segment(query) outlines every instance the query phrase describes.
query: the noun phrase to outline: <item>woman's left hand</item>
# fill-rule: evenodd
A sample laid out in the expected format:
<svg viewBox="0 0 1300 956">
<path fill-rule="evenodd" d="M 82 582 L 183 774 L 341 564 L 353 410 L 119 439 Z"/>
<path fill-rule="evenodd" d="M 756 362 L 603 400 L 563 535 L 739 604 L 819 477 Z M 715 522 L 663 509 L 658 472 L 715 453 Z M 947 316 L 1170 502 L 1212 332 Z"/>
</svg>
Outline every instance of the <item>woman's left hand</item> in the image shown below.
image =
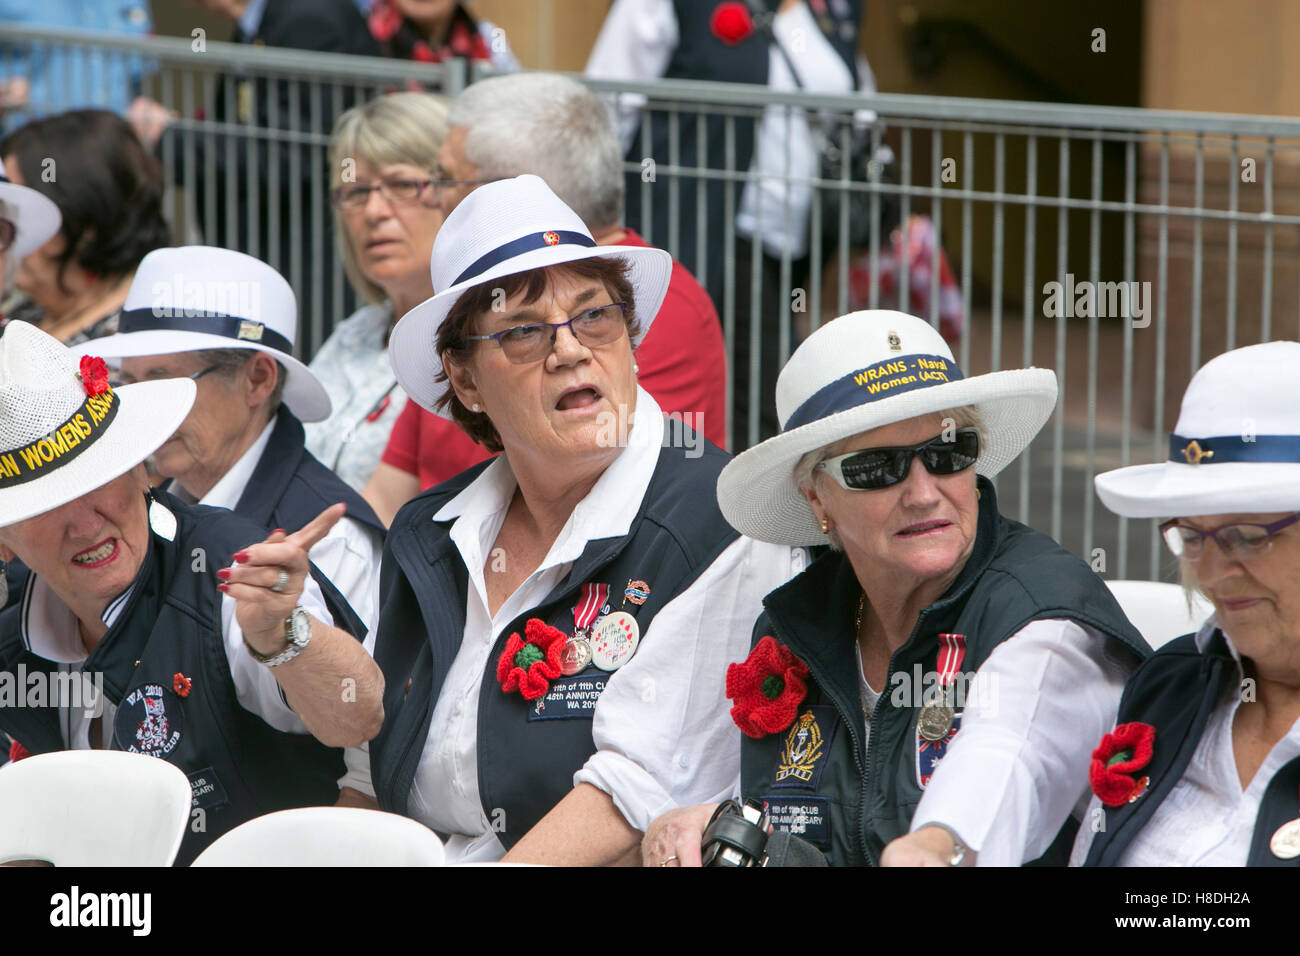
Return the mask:
<svg viewBox="0 0 1300 956">
<path fill-rule="evenodd" d="M 245 639 L 253 648 L 268 656 L 284 648 L 286 639 L 285 623 L 300 602 L 309 569 L 309 550 L 325 537 L 347 510 L 344 502 L 329 507 L 301 529 L 290 534 L 278 528 L 261 543 L 254 544 L 235 554 L 233 566 L 218 571 L 219 589 L 237 601 L 236 617 Z"/>
<path fill-rule="evenodd" d="M 925 826 L 914 832 L 895 839 L 886 846 L 881 857 L 881 866 L 934 866 L 949 867 L 955 850 L 955 844 L 951 835 L 943 827 Z"/>
</svg>

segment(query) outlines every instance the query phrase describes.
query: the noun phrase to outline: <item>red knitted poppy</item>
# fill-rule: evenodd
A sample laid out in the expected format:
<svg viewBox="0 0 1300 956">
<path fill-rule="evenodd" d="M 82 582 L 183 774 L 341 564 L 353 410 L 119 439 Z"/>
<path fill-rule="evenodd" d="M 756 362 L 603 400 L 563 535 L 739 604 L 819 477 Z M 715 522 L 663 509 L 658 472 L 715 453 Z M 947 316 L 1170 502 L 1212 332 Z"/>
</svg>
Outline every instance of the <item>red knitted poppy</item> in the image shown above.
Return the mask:
<svg viewBox="0 0 1300 956">
<path fill-rule="evenodd" d="M 108 389 L 109 379 L 108 370 L 105 362 L 101 357 L 81 356 L 79 372 L 86 394 L 90 396 L 100 395 Z"/>
<path fill-rule="evenodd" d="M 1117 807 L 1136 799 L 1146 790 L 1147 778 L 1135 779 L 1133 774 L 1146 766 L 1152 758 L 1155 727 L 1138 721 L 1117 726 L 1104 736 L 1092 755 L 1089 774 L 1090 783 L 1094 792 L 1106 806 Z"/>
<path fill-rule="evenodd" d="M 755 25 L 747 4 L 738 0 L 729 0 L 718 5 L 710 16 L 710 28 L 713 34 L 726 45 L 733 46 L 738 45 L 755 32 Z"/>
<path fill-rule="evenodd" d="M 498 661 L 497 678 L 505 694 L 518 690 L 525 700 L 533 700 L 544 695 L 549 688 L 549 681 L 561 675 L 559 658 L 568 637 L 563 632 L 535 618 L 526 621 L 525 639 L 521 640 L 517 632 L 510 635 L 505 648 Z"/>
<path fill-rule="evenodd" d="M 807 691 L 808 667 L 784 645 L 779 645 L 771 635 L 761 638 L 744 662 L 729 665 L 726 677 L 726 695 L 734 704 L 730 712 L 733 720 L 743 733 L 752 738 L 758 738 L 787 729 L 793 722 Z"/>
</svg>

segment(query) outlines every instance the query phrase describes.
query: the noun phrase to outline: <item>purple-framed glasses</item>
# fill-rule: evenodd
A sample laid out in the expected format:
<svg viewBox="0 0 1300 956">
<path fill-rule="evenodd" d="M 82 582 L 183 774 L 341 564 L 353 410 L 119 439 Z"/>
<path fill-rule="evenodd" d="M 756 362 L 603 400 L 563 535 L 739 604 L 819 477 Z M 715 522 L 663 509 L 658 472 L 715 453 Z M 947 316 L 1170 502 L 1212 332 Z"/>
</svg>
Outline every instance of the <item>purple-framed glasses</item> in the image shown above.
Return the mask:
<svg viewBox="0 0 1300 956">
<path fill-rule="evenodd" d="M 1198 560 L 1203 554 L 1205 538 L 1213 537 L 1224 555 L 1234 560 L 1248 560 L 1266 553 L 1271 546 L 1273 536 L 1283 529 L 1300 521 L 1300 512 L 1271 523 L 1265 524 L 1235 522 L 1204 531 L 1180 524 L 1178 518 L 1162 523 L 1159 527 L 1160 534 L 1170 551 L 1177 557 L 1192 561 Z"/>
</svg>

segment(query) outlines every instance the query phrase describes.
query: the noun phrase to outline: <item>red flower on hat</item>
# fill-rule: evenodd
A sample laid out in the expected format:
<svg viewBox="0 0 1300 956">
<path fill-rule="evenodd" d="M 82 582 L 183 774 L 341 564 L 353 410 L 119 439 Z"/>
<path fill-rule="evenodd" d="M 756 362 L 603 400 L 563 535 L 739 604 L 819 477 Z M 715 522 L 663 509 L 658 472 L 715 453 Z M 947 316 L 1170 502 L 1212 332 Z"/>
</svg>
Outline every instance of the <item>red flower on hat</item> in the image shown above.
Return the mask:
<svg viewBox="0 0 1300 956">
<path fill-rule="evenodd" d="M 552 246 L 558 244 L 560 240 L 558 234 L 552 231 L 548 231 L 543 234 L 543 239 L 546 244 Z"/>
<path fill-rule="evenodd" d="M 730 712 L 734 723 L 749 737 L 756 738 L 785 730 L 793 723 L 799 706 L 806 695 L 806 681 L 809 675 L 807 666 L 784 645 L 780 645 L 769 635 L 761 639 L 744 662 L 727 666 L 725 695 L 735 703 Z"/>
<path fill-rule="evenodd" d="M 549 688 L 549 681 L 561 675 L 560 656 L 568 635 L 536 618 L 526 621 L 525 637 L 522 641 L 517 632 L 510 635 L 505 648 L 498 661 L 497 678 L 505 694 L 518 690 L 525 700 L 533 700 L 544 695 Z"/>
<path fill-rule="evenodd" d="M 83 356 L 80 360 L 79 376 L 87 395 L 94 396 L 102 394 L 108 390 L 108 370 L 105 361 L 99 357 Z"/>
<path fill-rule="evenodd" d="M 1145 767 L 1152 758 L 1155 727 L 1138 721 L 1116 726 L 1112 732 L 1104 735 L 1098 747 L 1093 751 L 1089 774 L 1090 783 L 1094 792 L 1106 806 L 1116 807 L 1134 801 L 1146 791 L 1150 778 L 1134 779 L 1133 773 Z"/>
<path fill-rule="evenodd" d="M 747 4 L 738 0 L 729 0 L 718 5 L 710 16 L 710 28 L 713 34 L 726 45 L 733 46 L 738 45 L 755 32 L 755 25 Z"/>
<path fill-rule="evenodd" d="M 179 696 L 184 698 L 189 696 L 192 684 L 191 680 L 179 672 L 174 675 L 173 682 L 173 690 Z"/>
<path fill-rule="evenodd" d="M 9 751 L 9 761 L 14 762 L 30 756 L 30 752 L 16 740 L 11 740 Z"/>
</svg>

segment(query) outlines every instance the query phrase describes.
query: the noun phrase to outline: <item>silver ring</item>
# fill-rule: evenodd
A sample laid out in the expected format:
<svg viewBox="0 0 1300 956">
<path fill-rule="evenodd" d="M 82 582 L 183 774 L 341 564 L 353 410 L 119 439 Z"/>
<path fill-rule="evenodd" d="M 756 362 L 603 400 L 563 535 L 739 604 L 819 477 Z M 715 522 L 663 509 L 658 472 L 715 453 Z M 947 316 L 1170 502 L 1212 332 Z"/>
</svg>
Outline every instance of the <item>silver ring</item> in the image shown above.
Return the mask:
<svg viewBox="0 0 1300 956">
<path fill-rule="evenodd" d="M 278 569 L 278 578 L 276 584 L 269 589 L 276 593 L 282 593 L 289 581 L 290 577 L 289 573 L 283 569 Z"/>
<path fill-rule="evenodd" d="M 660 867 L 666 867 L 670 863 L 678 860 L 678 856 L 674 855 L 662 860 L 659 864 Z"/>
</svg>

